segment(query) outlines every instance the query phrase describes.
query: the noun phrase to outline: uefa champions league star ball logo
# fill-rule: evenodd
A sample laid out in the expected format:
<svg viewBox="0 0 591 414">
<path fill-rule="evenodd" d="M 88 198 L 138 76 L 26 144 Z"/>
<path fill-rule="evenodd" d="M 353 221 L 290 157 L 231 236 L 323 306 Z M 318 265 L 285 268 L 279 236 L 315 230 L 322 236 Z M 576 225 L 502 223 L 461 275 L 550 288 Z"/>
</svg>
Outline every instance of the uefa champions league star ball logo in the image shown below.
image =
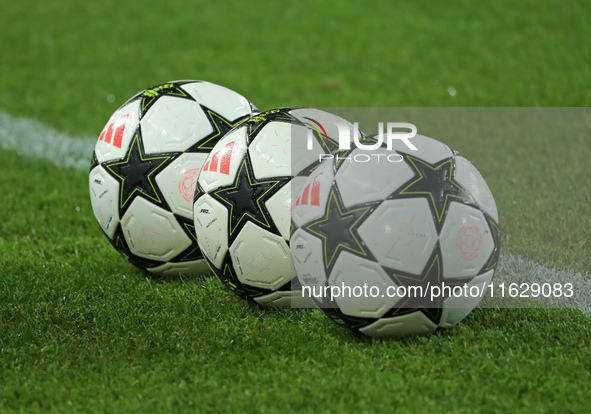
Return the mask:
<svg viewBox="0 0 591 414">
<path fill-rule="evenodd" d="M 479 251 L 483 243 L 483 239 L 481 231 L 476 225 L 464 224 L 460 229 L 456 237 L 456 249 L 460 252 L 462 260 L 471 261 L 477 258 L 479 254 Z"/>
<path fill-rule="evenodd" d="M 193 199 L 194 191 L 200 171 L 200 169 L 191 169 L 187 171 L 178 185 L 179 194 L 188 202 L 191 202 Z"/>
</svg>

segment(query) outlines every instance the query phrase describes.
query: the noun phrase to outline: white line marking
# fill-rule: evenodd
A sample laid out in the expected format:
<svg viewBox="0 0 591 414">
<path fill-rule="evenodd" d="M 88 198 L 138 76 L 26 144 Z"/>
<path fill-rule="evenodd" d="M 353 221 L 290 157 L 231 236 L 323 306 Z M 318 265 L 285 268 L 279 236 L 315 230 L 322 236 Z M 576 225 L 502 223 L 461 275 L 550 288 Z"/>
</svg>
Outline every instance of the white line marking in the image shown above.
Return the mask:
<svg viewBox="0 0 591 414">
<path fill-rule="evenodd" d="M 0 147 L 14 151 L 23 157 L 28 158 L 48 160 L 59 167 L 68 167 L 80 170 L 88 170 L 93 150 L 98 137 L 73 137 L 67 134 L 48 127 L 35 120 L 24 118 L 16 118 L 1 110 L 0 111 Z"/>
<path fill-rule="evenodd" d="M 546 298 L 541 295 L 535 299 L 527 299 L 517 298 L 512 300 L 508 298 L 499 302 L 499 307 L 523 307 L 529 300 L 536 304 L 536 307 L 553 308 L 578 308 L 585 314 L 591 317 L 591 276 L 570 270 L 553 269 L 542 265 L 534 261 L 507 253 L 501 255 L 499 265 L 492 280 L 495 288 L 495 299 L 498 299 L 498 285 L 505 282 L 505 294 L 507 298 L 509 284 L 514 283 L 519 285 L 524 283 L 530 286 L 534 283 L 541 285 L 548 283 L 552 285 L 559 282 L 564 290 L 565 283 L 572 284 L 574 294 L 571 298 L 550 296 Z M 489 307 L 486 303 L 491 292 L 487 292 L 483 301 L 483 307 Z M 525 290 L 517 286 L 517 291 L 521 292 Z M 489 301 L 490 305 L 494 305 L 496 301 Z"/>
<path fill-rule="evenodd" d="M 0 109 L 0 147 L 14 151 L 22 157 L 47 160 L 59 167 L 68 167 L 80 170 L 87 171 L 90 165 L 91 155 L 98 137 L 74 137 L 46 126 L 35 120 L 24 118 L 16 118 Z M 573 298 L 567 299 L 563 298 L 557 299 L 551 297 L 545 299 L 544 305 L 550 307 L 577 308 L 587 315 L 591 317 L 591 276 L 568 270 L 562 270 L 552 269 L 530 260 L 508 254 L 501 254 L 499 266 L 493 280 L 495 287 L 502 282 L 508 283 L 563 283 L 572 283 L 575 289 L 576 294 Z"/>
</svg>

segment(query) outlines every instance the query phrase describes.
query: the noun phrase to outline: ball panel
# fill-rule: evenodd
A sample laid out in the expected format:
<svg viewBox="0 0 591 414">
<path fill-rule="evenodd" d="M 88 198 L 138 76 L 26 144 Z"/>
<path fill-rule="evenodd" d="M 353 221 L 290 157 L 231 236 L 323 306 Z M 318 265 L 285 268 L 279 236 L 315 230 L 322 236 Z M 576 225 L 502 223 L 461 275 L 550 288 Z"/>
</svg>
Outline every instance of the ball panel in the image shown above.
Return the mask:
<svg viewBox="0 0 591 414">
<path fill-rule="evenodd" d="M 146 269 L 155 275 L 170 276 L 174 277 L 180 275 L 207 275 L 212 273 L 209 266 L 205 260 L 195 260 L 197 261 L 183 262 L 168 262 L 161 265 Z"/>
<path fill-rule="evenodd" d="M 289 242 L 291 221 L 291 211 L 292 207 L 291 196 L 292 192 L 291 187 L 292 182 L 287 182 L 281 189 L 265 202 L 265 205 L 273 221 L 283 238 Z"/>
<path fill-rule="evenodd" d="M 161 208 L 138 196 L 133 202 L 122 218 L 121 223 L 124 236 L 132 253 L 138 256 L 154 260 L 169 261 L 191 245 L 191 241 L 179 224 L 172 213 Z"/>
<path fill-rule="evenodd" d="M 321 136 L 312 128 L 296 124 L 292 124 L 291 129 L 291 175 L 295 176 L 301 174 L 307 174 L 307 169 L 312 165 L 319 162 L 321 154 L 329 153 L 329 149 L 321 145 L 320 140 L 326 140 L 327 138 Z M 313 145 L 308 150 L 309 142 Z"/>
<path fill-rule="evenodd" d="M 437 233 L 428 203 L 425 199 L 419 198 L 409 199 L 385 200 L 359 228 L 358 232 L 372 253 L 381 265 L 412 274 L 419 275 L 426 265 L 438 240 Z"/>
<path fill-rule="evenodd" d="M 247 129 L 244 127 L 238 127 L 230 132 L 216 144 L 206 159 L 198 180 L 201 187 L 204 192 L 208 192 L 219 187 L 228 185 L 234 182 L 237 172 L 241 165 L 244 156 L 247 150 L 246 135 Z"/>
<path fill-rule="evenodd" d="M 444 278 L 473 277 L 482 269 L 494 249 L 494 241 L 486 219 L 480 210 L 461 203 L 452 202 L 440 234 L 440 242 L 442 254 L 444 273 Z"/>
<path fill-rule="evenodd" d="M 90 200 L 94 215 L 102 229 L 109 238 L 113 239 L 117 226 L 120 222 L 119 217 L 119 199 L 120 187 L 118 182 L 101 166 L 98 166 L 90 172 L 89 177 Z"/>
<path fill-rule="evenodd" d="M 210 195 L 206 194 L 195 201 L 193 208 L 194 216 L 195 230 L 198 241 L 199 248 L 203 254 L 215 267 L 220 268 L 228 249 L 228 211 L 221 203 L 214 199 Z"/>
<path fill-rule="evenodd" d="M 258 133 L 248 149 L 255 177 L 259 179 L 280 176 L 291 176 L 291 158 L 292 124 L 284 122 L 268 122 Z"/>
<path fill-rule="evenodd" d="M 441 142 L 425 136 L 418 134 L 409 141 L 418 149 L 415 151 L 411 150 L 402 140 L 392 140 L 392 149 L 407 154 L 418 157 L 431 164 L 437 163 L 454 155 L 452 150 L 445 144 Z"/>
<path fill-rule="evenodd" d="M 96 157 L 99 163 L 122 158 L 127 154 L 127 150 L 131 141 L 137 130 L 139 119 L 139 101 L 134 101 L 123 106 L 112 115 L 102 131 L 95 146 L 95 151 Z"/>
<path fill-rule="evenodd" d="M 191 95 L 197 102 L 202 104 L 230 121 L 234 121 L 240 118 L 248 115 L 252 115 L 251 103 L 243 96 L 225 87 L 208 82 L 203 81 L 201 82 L 194 82 L 182 85 L 181 88 Z"/>
<path fill-rule="evenodd" d="M 327 279 L 322 256 L 317 254 L 312 253 L 322 251 L 322 243 L 318 238 L 301 229 L 297 229 L 292 236 L 290 245 L 291 249 L 292 261 L 298 279 L 301 285 L 315 288 L 318 293 L 320 288 L 326 285 Z"/>
<path fill-rule="evenodd" d="M 432 333 L 437 329 L 437 325 L 435 324 L 421 312 L 417 311 L 412 313 L 400 316 L 388 318 L 382 318 L 358 330 L 369 336 L 387 338 L 399 338 L 416 335 L 427 335 Z"/>
<path fill-rule="evenodd" d="M 207 155 L 203 153 L 184 153 L 176 159 L 156 176 L 156 182 L 163 194 L 169 206 L 174 213 L 190 219 L 193 219 L 193 198 L 198 177 Z"/>
<path fill-rule="evenodd" d="M 199 105 L 194 101 L 171 96 L 163 96 L 157 100 L 140 121 L 145 152 L 149 154 L 172 152 L 182 152 L 212 132 L 213 128 Z"/>
<path fill-rule="evenodd" d="M 297 296 L 302 294 L 300 291 L 292 291 L 289 290 L 285 291 L 277 291 L 264 295 L 258 296 L 253 298 L 256 302 L 263 306 L 268 307 L 282 308 L 283 309 L 290 308 L 292 305 L 292 300 L 298 300 Z"/>
<path fill-rule="evenodd" d="M 137 256 L 131 251 L 125 238 L 121 225 L 119 225 L 116 230 L 114 238 L 108 240 L 115 249 L 132 264 L 140 268 L 145 269 L 161 265 L 162 261 L 149 259 Z"/>
<path fill-rule="evenodd" d="M 385 148 L 379 148 L 371 151 L 355 150 L 350 154 L 353 161 L 344 161 L 336 175 L 336 180 L 345 206 L 349 207 L 358 204 L 384 199 L 413 177 L 414 174 L 410 167 L 403 162 L 391 162 L 387 160 L 393 153 Z M 390 159 L 401 160 L 398 156 Z"/>
<path fill-rule="evenodd" d="M 342 289 L 341 295 L 334 300 L 344 315 L 369 318 L 379 318 L 399 301 L 399 297 L 389 297 L 386 293 L 389 287 L 396 287 L 396 285 L 379 264 L 373 261 L 365 259 L 347 252 L 341 252 L 328 279 L 329 286 Z"/>
<path fill-rule="evenodd" d="M 495 270 L 493 270 L 477 276 L 467 283 L 468 289 L 468 296 L 452 297 L 445 299 L 444 306 L 439 324 L 440 327 L 445 328 L 449 328 L 454 326 L 466 317 L 478 304 L 483 299 L 479 296 L 470 294 L 470 288 L 477 287 L 479 292 L 483 292 L 483 289 L 490 284 Z M 485 290 L 483 294 L 488 294 Z M 472 293 L 476 293 L 475 289 Z"/>
<path fill-rule="evenodd" d="M 470 193 L 478 205 L 480 209 L 493 218 L 498 224 L 499 220 L 497 207 L 492 194 L 486 182 L 478 170 L 466 159 L 460 156 L 456 156 L 455 159 L 456 170 L 454 180 Z"/>
<path fill-rule="evenodd" d="M 235 271 L 240 282 L 265 289 L 276 290 L 291 280 L 291 258 L 288 245 L 282 238 L 259 227 L 251 222 L 247 222 L 229 249 Z"/>
</svg>

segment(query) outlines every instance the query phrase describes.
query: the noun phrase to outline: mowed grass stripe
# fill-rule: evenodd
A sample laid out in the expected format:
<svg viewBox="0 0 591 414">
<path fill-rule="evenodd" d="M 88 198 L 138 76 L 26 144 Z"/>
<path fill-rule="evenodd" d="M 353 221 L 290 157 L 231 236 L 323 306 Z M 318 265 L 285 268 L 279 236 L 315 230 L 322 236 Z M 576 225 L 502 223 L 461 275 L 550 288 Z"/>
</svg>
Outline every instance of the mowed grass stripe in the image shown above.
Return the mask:
<svg viewBox="0 0 591 414">
<path fill-rule="evenodd" d="M 89 137 L 76 137 L 45 126 L 36 120 L 24 118 L 16 118 L 5 112 L 0 110 L 0 146 L 13 151 L 26 158 L 40 159 L 49 161 L 59 167 L 69 167 L 79 170 L 86 171 L 89 166 L 91 154 L 97 138 Z M 527 287 L 534 283 L 542 284 L 547 283 L 553 284 L 558 283 L 564 287 L 568 283 L 572 284 L 575 295 L 571 297 L 556 297 L 552 295 L 545 298 L 541 295 L 535 300 L 531 299 L 503 300 L 499 302 L 499 292 L 495 291 L 497 301 L 484 302 L 491 305 L 516 307 L 527 306 L 569 308 L 576 308 L 591 316 L 591 276 L 566 269 L 553 269 L 519 256 L 503 253 L 500 259 L 499 267 L 494 280 L 496 286 L 505 282 L 505 295 L 509 294 L 509 284 L 516 283 L 520 284 L 519 294 L 528 294 Z M 485 296 L 490 296 L 490 290 Z"/>
</svg>

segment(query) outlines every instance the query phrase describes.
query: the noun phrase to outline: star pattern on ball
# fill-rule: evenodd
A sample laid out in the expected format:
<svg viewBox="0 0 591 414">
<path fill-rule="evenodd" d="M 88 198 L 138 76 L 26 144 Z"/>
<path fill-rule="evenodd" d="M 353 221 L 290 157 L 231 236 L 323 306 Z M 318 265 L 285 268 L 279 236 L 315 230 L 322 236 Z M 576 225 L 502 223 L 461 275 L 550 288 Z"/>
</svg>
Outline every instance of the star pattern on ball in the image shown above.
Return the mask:
<svg viewBox="0 0 591 414">
<path fill-rule="evenodd" d="M 120 187 L 120 209 L 122 214 L 137 196 L 141 195 L 159 204 L 165 204 L 164 199 L 155 182 L 155 174 L 164 168 L 181 153 L 160 154 L 157 156 L 149 156 L 144 153 L 139 132 L 137 132 L 133 139 L 125 158 L 121 160 L 112 161 L 103 163 L 108 172 L 119 181 Z"/>
<path fill-rule="evenodd" d="M 434 216 L 437 220 L 436 224 L 441 224 L 449 206 L 450 200 L 455 200 L 470 204 L 474 203 L 472 199 L 454 179 L 454 165 L 452 157 L 437 164 L 430 164 L 423 160 L 406 154 L 404 158 L 407 163 L 415 172 L 415 177 L 404 189 L 399 192 L 400 195 L 426 195 L 434 212 Z"/>
<path fill-rule="evenodd" d="M 275 109 L 264 112 L 251 117 L 244 122 L 247 126 L 247 136 L 249 141 L 248 143 L 252 142 L 263 126 L 270 122 L 274 121 L 300 124 L 304 125 L 299 120 L 288 112 L 293 108 L 278 108 L 280 109 Z"/>
<path fill-rule="evenodd" d="M 443 280 L 443 266 L 440 252 L 436 249 L 435 253 L 427 263 L 423 271 L 420 275 L 403 274 L 384 267 L 384 270 L 391 275 L 397 286 L 406 288 L 407 295 L 401 298 L 394 308 L 383 317 L 399 316 L 419 311 L 423 313 L 437 325 L 440 321 L 444 301 L 448 296 L 441 294 L 437 297 L 431 298 L 432 289 L 436 286 L 442 289 L 443 283 L 451 289 L 457 286 L 461 286 L 465 283 L 467 279 L 460 279 L 456 278 Z"/>
<path fill-rule="evenodd" d="M 99 165 L 98 158 L 97 160 L 96 152 L 93 150 L 91 161 L 90 170 L 88 171 L 92 171 L 95 167 Z"/>
<path fill-rule="evenodd" d="M 191 245 L 178 255 L 179 261 L 182 262 L 192 261 L 196 260 L 200 260 L 204 258 L 203 254 L 199 248 L 193 220 L 188 219 L 179 215 L 175 215 L 176 220 L 180 223 L 182 228 L 191 241 Z"/>
<path fill-rule="evenodd" d="M 222 187 L 210 193 L 229 208 L 229 220 L 228 224 L 229 228 L 230 244 L 248 220 L 279 234 L 264 203 L 277 192 L 284 185 L 291 180 L 291 176 L 283 177 L 276 177 L 258 180 L 254 175 L 247 155 L 242 161 L 237 173 L 235 180 L 231 185 Z"/>
<path fill-rule="evenodd" d="M 219 114 L 201 105 L 201 107 L 211 125 L 213 130 L 209 135 L 205 137 L 184 152 L 210 152 L 220 139 L 230 131 L 230 130 L 244 121 L 249 118 L 247 116 L 241 117 L 233 121 L 228 120 Z"/>
<path fill-rule="evenodd" d="M 478 273 L 481 273 L 496 268 L 499 259 L 500 253 L 500 246 L 501 242 L 500 237 L 501 237 L 499 225 L 491 218 L 487 218 L 488 223 L 491 230 L 493 241 L 494 248 L 484 268 Z"/>
<path fill-rule="evenodd" d="M 324 215 L 318 219 L 306 225 L 305 229 L 320 238 L 322 242 L 324 263 L 326 269 L 332 268 L 335 259 L 341 251 L 348 251 L 363 257 L 369 255 L 364 243 L 358 235 L 357 230 L 365 218 L 373 209 L 374 205 L 368 205 L 358 206 L 348 209 L 343 204 L 335 189 L 332 188 L 327 203 Z"/>
<path fill-rule="evenodd" d="M 178 82 L 171 82 L 159 85 L 145 90 L 136 96 L 141 99 L 140 106 L 140 119 L 142 119 L 149 109 L 155 104 L 157 100 L 164 96 L 173 96 L 190 100 L 195 100 L 186 91 L 181 88 L 182 84 L 191 83 L 187 81 L 182 81 Z"/>
</svg>

